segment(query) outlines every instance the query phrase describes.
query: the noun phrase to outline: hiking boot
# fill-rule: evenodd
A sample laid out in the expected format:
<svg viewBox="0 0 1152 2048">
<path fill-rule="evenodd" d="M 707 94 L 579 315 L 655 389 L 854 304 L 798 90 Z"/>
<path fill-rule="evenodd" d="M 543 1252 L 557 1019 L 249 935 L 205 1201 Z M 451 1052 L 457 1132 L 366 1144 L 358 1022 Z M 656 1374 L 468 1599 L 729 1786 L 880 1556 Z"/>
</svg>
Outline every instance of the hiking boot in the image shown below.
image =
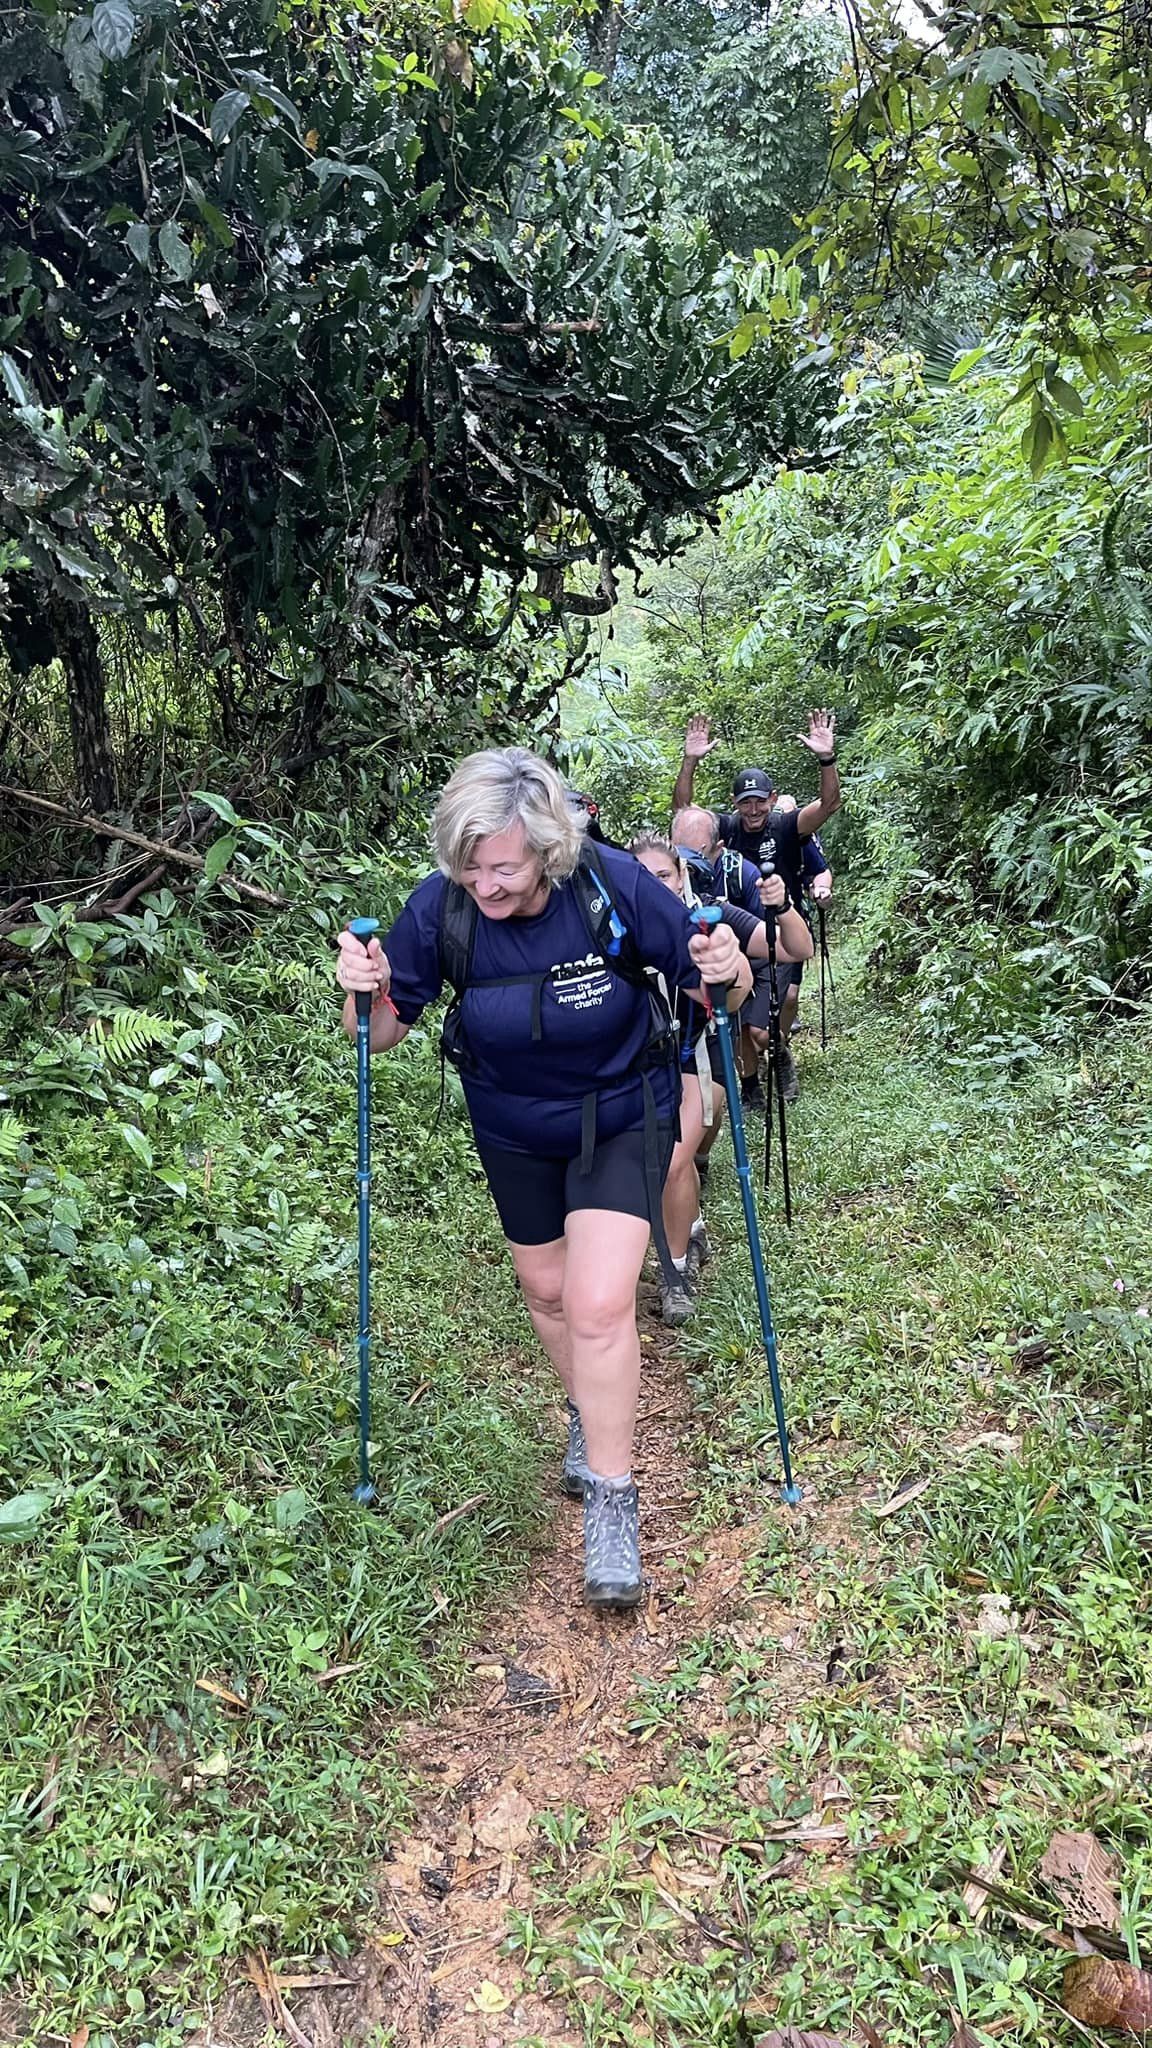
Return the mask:
<svg viewBox="0 0 1152 2048">
<path fill-rule="evenodd" d="M 703 1220 L 699 1220 L 692 1226 L 687 1255 L 687 1272 L 694 1286 L 698 1281 L 701 1269 L 712 1256 L 712 1249 Z"/>
<path fill-rule="evenodd" d="M 620 1488 L 588 1475 L 584 1487 L 584 1603 L 595 1608 L 632 1608 L 640 1602 L 642 1591 L 637 1487 L 632 1483 Z"/>
<path fill-rule="evenodd" d="M 677 1274 L 675 1284 L 670 1284 L 662 1278 L 660 1293 L 662 1321 L 668 1326 L 678 1327 L 686 1323 L 694 1313 L 695 1304 L 686 1260 L 685 1272 Z"/>
<path fill-rule="evenodd" d="M 766 1106 L 764 1091 L 758 1075 L 745 1076 L 741 1085 L 741 1103 L 745 1113 L 764 1114 Z"/>
<path fill-rule="evenodd" d="M 582 1500 L 587 1476 L 587 1453 L 581 1417 L 575 1405 L 569 1399 L 567 1403 L 568 1441 L 562 1469 L 562 1489 L 569 1498 Z"/>
<path fill-rule="evenodd" d="M 786 1103 L 792 1103 L 797 1100 L 800 1090 L 799 1078 L 793 1055 L 789 1047 L 781 1046 L 779 1055 L 781 1083 L 783 1098 Z"/>
</svg>

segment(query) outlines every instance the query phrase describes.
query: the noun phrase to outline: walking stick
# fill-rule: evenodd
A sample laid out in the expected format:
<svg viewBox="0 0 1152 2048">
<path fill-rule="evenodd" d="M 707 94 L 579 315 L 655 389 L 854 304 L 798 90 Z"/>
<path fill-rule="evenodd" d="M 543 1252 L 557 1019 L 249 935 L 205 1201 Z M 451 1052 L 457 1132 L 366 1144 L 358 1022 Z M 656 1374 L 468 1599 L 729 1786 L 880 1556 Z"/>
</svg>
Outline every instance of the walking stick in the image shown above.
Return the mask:
<svg viewBox="0 0 1152 2048">
<path fill-rule="evenodd" d="M 352 1497 L 364 1506 L 376 1499 L 376 1489 L 369 1472 L 370 1394 L 370 1193 L 371 1186 L 370 1131 L 371 1092 L 369 1035 L 373 997 L 371 991 L 355 992 L 357 1068 L 357 1198 L 359 1250 L 358 1292 L 359 1456 L 359 1480 Z M 378 927 L 376 918 L 358 918 L 351 921 L 349 929 L 367 948 Z"/>
<path fill-rule="evenodd" d="M 718 1034 L 725 1090 L 729 1109 L 732 1142 L 745 1222 L 784 1474 L 782 1498 L 789 1506 L 798 1504 L 803 1495 L 793 1476 L 786 1416 L 780 1377 L 775 1333 L 746 1141 L 740 1091 L 727 1006 L 727 989 L 719 988 L 708 991 L 714 1025 Z M 720 905 L 697 906 L 692 918 L 702 929 L 717 925 L 722 915 Z"/>
<path fill-rule="evenodd" d="M 825 972 L 828 961 L 828 954 L 826 930 L 826 912 L 823 903 L 817 903 L 820 953 L 820 1002 L 821 1024 L 821 1050 L 827 1050 L 827 1029 L 826 1006 Z"/>
<path fill-rule="evenodd" d="M 826 911 L 824 905 L 817 904 L 819 922 L 821 955 L 822 1032 L 822 1044 L 827 1043 L 824 1034 L 823 988 L 825 968 L 827 972 L 828 987 L 832 1000 L 833 1022 L 835 1029 L 840 1030 L 840 1015 L 826 930 Z"/>
<path fill-rule="evenodd" d="M 772 1084 L 770 1092 L 774 1095 L 779 1122 L 781 1162 L 786 1225 L 790 1228 L 793 1220 L 790 1176 L 787 1145 L 787 1123 L 781 1064 L 780 998 L 777 982 L 777 962 L 774 915 L 766 910 L 765 917 L 770 975 L 769 1025 Z M 760 845 L 760 873 L 766 880 L 775 873 L 775 839 L 767 838 Z M 765 1115 L 765 1153 L 764 1184 L 767 1192 L 770 1181 L 771 1147 L 773 1105 L 769 1100 Z"/>
</svg>

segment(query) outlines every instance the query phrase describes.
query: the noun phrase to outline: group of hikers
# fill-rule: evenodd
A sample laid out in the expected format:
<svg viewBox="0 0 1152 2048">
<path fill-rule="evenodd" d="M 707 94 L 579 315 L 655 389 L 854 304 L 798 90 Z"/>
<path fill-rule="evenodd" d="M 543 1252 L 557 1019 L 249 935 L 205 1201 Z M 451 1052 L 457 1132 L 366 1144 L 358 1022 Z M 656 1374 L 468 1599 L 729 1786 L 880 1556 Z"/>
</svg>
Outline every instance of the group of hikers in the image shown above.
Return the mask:
<svg viewBox="0 0 1152 2048">
<path fill-rule="evenodd" d="M 568 1436 L 561 1484 L 583 1503 L 585 1601 L 594 1608 L 633 1608 L 642 1596 L 638 1495 L 631 1468 L 641 1369 L 636 1290 L 651 1236 L 660 1259 L 662 1316 L 674 1325 L 690 1317 L 709 1248 L 699 1197 L 722 1116 L 712 1007 L 722 1001 L 739 1036 L 745 1105 L 765 1106 L 759 1067 L 766 1054 L 778 1062 L 788 1097 L 799 1087 L 791 1049 L 803 966 L 815 951 L 806 898 L 827 902 L 832 880 L 817 833 L 840 805 L 833 714 L 813 710 L 801 741 L 819 765 L 819 796 L 803 805 L 779 794 L 766 768 L 745 768 L 734 779 L 730 809 L 715 812 L 693 803 L 696 770 L 715 746 L 705 717 L 691 718 L 674 790 L 670 834 L 644 832 L 625 849 L 605 838 L 594 802 L 567 787 L 553 766 L 522 747 L 488 750 L 466 758 L 447 781 L 432 818 L 436 871 L 416 887 L 383 941 L 341 933 L 338 966 L 347 1032 L 356 1035 L 355 994 L 371 992 L 371 1051 L 394 1048 L 447 986 L 444 1055 L 458 1068 L 477 1146 L 529 1316 L 567 1394 Z M 720 905 L 719 922 L 693 918 L 702 905 Z"/>
</svg>

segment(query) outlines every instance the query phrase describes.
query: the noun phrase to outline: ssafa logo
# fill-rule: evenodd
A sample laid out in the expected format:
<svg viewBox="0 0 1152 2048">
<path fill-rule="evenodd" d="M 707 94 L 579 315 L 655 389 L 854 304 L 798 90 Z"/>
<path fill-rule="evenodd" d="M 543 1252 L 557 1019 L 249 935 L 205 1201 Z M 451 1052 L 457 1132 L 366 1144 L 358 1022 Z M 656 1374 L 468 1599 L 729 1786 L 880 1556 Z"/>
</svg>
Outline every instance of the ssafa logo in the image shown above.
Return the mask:
<svg viewBox="0 0 1152 2048">
<path fill-rule="evenodd" d="M 550 978 L 556 1002 L 564 1008 L 581 1010 L 601 1007 L 612 986 L 612 979 L 606 969 L 603 956 L 597 953 L 591 953 L 583 958 L 555 964 L 550 971 Z"/>
<path fill-rule="evenodd" d="M 599 915 L 604 907 L 604 898 L 598 895 L 590 901 L 589 908 L 591 915 Z"/>
</svg>

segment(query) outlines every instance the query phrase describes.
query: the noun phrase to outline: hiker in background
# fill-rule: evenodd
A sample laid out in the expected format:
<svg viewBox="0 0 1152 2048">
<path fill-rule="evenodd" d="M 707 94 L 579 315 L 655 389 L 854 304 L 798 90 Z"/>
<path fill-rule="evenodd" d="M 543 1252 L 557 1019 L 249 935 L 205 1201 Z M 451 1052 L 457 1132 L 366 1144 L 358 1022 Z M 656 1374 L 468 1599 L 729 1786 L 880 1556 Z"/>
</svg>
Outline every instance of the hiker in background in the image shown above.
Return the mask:
<svg viewBox="0 0 1152 2048">
<path fill-rule="evenodd" d="M 700 1268 L 709 1256 L 709 1243 L 700 1210 L 700 1181 L 697 1163 L 705 1133 L 718 1131 L 722 1105 L 718 1052 L 712 1035 L 705 1036 L 706 1018 L 699 1008 L 677 998 L 675 1003 L 683 1081 L 679 1132 L 664 1192 L 664 1219 L 670 1253 L 679 1281 L 662 1289 L 662 1318 L 673 1326 L 686 1322 L 693 1311 Z M 785 891 L 781 879 L 757 884 L 768 900 L 768 907 L 754 916 L 732 903 L 722 902 L 722 925 L 731 928 L 749 961 L 767 960 L 769 949 L 766 915 L 773 918 L 775 943 L 780 960 L 791 959 L 794 947 L 802 957 L 812 957 L 812 935 L 796 909 L 784 907 Z M 654 878 L 685 901 L 715 901 L 713 866 L 702 854 L 687 858 L 662 835 L 646 832 L 632 841 L 632 852 Z"/>
<path fill-rule="evenodd" d="M 651 1230 L 667 1260 L 660 1201 L 675 1139 L 680 1090 L 678 1051 L 668 1006 L 656 992 L 654 974 L 690 1003 L 706 1004 L 705 987 L 726 986 L 730 1008 L 739 1008 L 751 978 L 732 931 L 693 932 L 687 910 L 627 855 L 586 843 L 584 823 L 554 769 L 524 748 L 475 753 L 456 768 L 436 805 L 432 839 L 439 870 L 416 887 L 383 942 L 340 935 L 338 979 L 347 993 L 343 1026 L 355 1033 L 355 992 L 372 990 L 371 1047 L 379 1053 L 398 1045 L 449 981 L 457 991 L 445 1022 L 445 1051 L 457 1063 L 477 1145 L 533 1325 L 570 1398 L 564 1487 L 584 1500 L 584 1598 L 594 1607 L 632 1607 L 642 1597 L 638 1503 L 631 1465 L 640 1373 L 635 1291 Z"/>
<path fill-rule="evenodd" d="M 672 821 L 672 843 L 681 853 L 690 849 L 710 862 L 713 873 L 713 900 L 735 904 L 758 920 L 764 918 L 759 867 L 721 842 L 719 813 L 701 806 L 689 805 L 678 811 Z M 753 991 L 740 1016 L 736 1042 L 737 1062 L 742 1078 L 742 1099 L 745 1110 L 764 1111 L 766 1104 L 758 1072 L 761 1047 L 753 1027 L 768 1030 L 771 1003 L 770 984 L 771 969 L 766 955 L 753 963 Z M 716 1127 L 706 1130 L 696 1165 L 706 1178 L 708 1153 L 718 1134 Z"/>
<path fill-rule="evenodd" d="M 759 867 L 765 842 L 771 839 L 774 868 L 783 877 L 792 903 L 803 902 L 802 848 L 841 806 L 841 792 L 835 752 L 836 721 L 834 711 L 814 710 L 809 713 L 808 731 L 796 736 L 820 764 L 820 793 L 816 799 L 792 811 L 778 811 L 775 778 L 768 770 L 758 767 L 743 768 L 735 777 L 732 790 L 733 810 L 719 813 L 720 840 Z M 720 743 L 710 738 L 708 718 L 700 715 L 690 718 L 686 727 L 683 757 L 673 793 L 674 808 L 680 809 L 692 802 L 694 779 L 699 763 Z M 794 1100 L 800 1087 L 791 1050 L 783 1034 L 780 1047 L 781 1075 L 786 1099 Z M 795 1020 L 798 984 L 791 1009 Z"/>
<path fill-rule="evenodd" d="M 622 851 L 620 844 L 606 835 L 603 829 L 599 804 L 595 799 L 585 793 L 569 789 L 568 793 L 568 802 L 586 821 L 585 827 L 587 839 L 593 843 L 610 846 Z"/>
<path fill-rule="evenodd" d="M 799 1093 L 799 1079 L 791 1046 L 792 1037 L 797 1030 L 799 1003 L 803 977 L 803 962 L 779 962 L 777 968 L 777 991 L 780 1013 L 781 1075 L 785 1101 L 795 1101 Z M 801 880 L 804 893 L 798 905 L 811 928 L 812 920 L 808 902 L 828 904 L 832 896 L 833 874 L 816 833 L 801 841 Z M 776 820 L 796 815 L 799 808 L 794 794 L 780 794 L 768 822 L 768 837 L 777 833 Z M 770 1031 L 765 1020 L 757 1015 L 752 1035 L 758 1054 L 770 1055 L 771 1045 Z"/>
</svg>

